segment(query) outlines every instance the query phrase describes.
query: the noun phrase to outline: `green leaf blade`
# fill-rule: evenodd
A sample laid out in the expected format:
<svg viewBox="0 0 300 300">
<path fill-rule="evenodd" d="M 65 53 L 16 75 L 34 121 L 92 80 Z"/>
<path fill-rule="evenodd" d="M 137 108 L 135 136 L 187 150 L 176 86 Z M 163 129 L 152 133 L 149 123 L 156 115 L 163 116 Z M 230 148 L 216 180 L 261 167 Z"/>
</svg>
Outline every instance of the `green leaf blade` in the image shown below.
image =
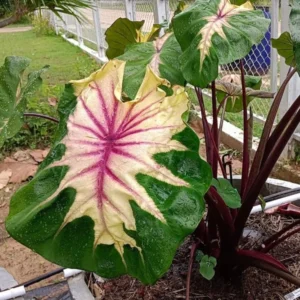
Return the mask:
<svg viewBox="0 0 300 300">
<path fill-rule="evenodd" d="M 213 179 L 212 184 L 215 187 L 227 206 L 230 208 L 234 209 L 242 207 L 241 206 L 241 198 L 237 190 L 236 189 L 232 187 L 231 183 L 227 180 L 223 178 L 218 178 L 220 179 Z"/>
<path fill-rule="evenodd" d="M 299 1 L 293 1 L 291 6 L 292 6 L 291 12 L 290 15 L 290 20 L 289 25 L 291 33 L 291 37 L 293 42 L 293 47 L 295 59 L 296 67 L 299 75 L 300 73 L 300 34 L 299 30 L 300 26 L 300 5 Z"/>
<path fill-rule="evenodd" d="M 213 80 L 217 78 L 219 64 L 229 63 L 242 58 L 248 54 L 254 44 L 258 44 L 264 36 L 269 26 L 269 20 L 266 19 L 261 11 L 254 11 L 249 1 L 241 6 L 232 5 L 228 0 L 216 0 L 210 1 L 202 0 L 198 0 L 187 9 L 175 17 L 173 22 L 174 32 L 183 52 L 180 58 L 183 73 L 186 80 L 193 85 L 204 88 Z"/>
<path fill-rule="evenodd" d="M 295 66 L 295 62 L 294 47 L 293 42 L 291 36 L 289 32 L 285 32 L 281 34 L 279 38 L 275 39 L 271 39 L 272 45 L 273 48 L 277 49 L 279 55 L 285 58 L 285 63 L 290 66 Z"/>
<path fill-rule="evenodd" d="M 215 268 L 217 264 L 217 261 L 215 257 L 204 255 L 201 259 L 200 263 L 200 267 L 199 271 L 200 273 L 205 279 L 210 280 L 214 277 L 215 273 L 214 267 Z"/>
<path fill-rule="evenodd" d="M 13 137 L 21 128 L 23 124 L 23 114 L 26 108 L 27 101 L 27 97 L 31 95 L 41 86 L 42 82 L 41 74 L 45 72 L 48 68 L 47 66 L 38 71 L 33 72 L 28 75 L 28 79 L 26 84 L 24 87 L 22 80 L 23 73 L 30 64 L 30 60 L 22 57 L 11 56 L 6 58 L 4 64 L 0 69 L 0 104 L 1 108 L 0 113 L 0 147 L 4 144 L 5 139 Z"/>
<path fill-rule="evenodd" d="M 146 284 L 152 284 L 166 272 L 172 263 L 176 250 L 186 236 L 194 231 L 203 216 L 205 207 L 203 196 L 209 188 L 212 176 L 210 166 L 199 157 L 199 141 L 187 146 L 188 141 L 198 138 L 182 118 L 188 108 L 188 100 L 183 88 L 173 87 L 172 96 L 167 96 L 159 87 L 164 81 L 147 68 L 146 75 L 134 101 L 122 102 L 120 87 L 123 81 L 125 62 L 119 61 L 110 61 L 103 68 L 86 79 L 74 82 L 68 86 L 59 106 L 60 122 L 57 138 L 52 149 L 33 180 L 16 193 L 11 203 L 10 212 L 6 222 L 6 227 L 11 236 L 51 261 L 65 267 L 77 268 L 94 272 L 106 278 L 113 278 L 125 274 L 130 274 Z"/>
</svg>

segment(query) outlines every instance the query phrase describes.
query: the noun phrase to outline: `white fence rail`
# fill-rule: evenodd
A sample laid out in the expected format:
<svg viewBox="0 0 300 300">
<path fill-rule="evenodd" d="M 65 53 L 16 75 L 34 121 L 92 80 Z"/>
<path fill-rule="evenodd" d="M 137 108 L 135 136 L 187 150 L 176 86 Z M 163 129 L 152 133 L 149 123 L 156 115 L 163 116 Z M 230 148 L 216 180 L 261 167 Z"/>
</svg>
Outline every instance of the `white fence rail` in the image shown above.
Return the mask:
<svg viewBox="0 0 300 300">
<path fill-rule="evenodd" d="M 93 8 L 81 10 L 87 20 L 84 24 L 79 24 L 74 17 L 65 15 L 63 18 L 64 23 L 55 16 L 51 16 L 51 20 L 57 32 L 62 34 L 64 38 L 98 60 L 103 62 L 107 61 L 105 54 L 107 47 L 105 39 L 105 30 L 112 25 L 114 21 L 121 17 L 126 17 L 132 20 L 146 20 L 143 29 L 145 32 L 150 31 L 153 24 L 158 23 L 169 22 L 178 4 L 179 0 L 94 0 L 94 4 Z M 261 9 L 264 13 L 265 17 L 271 19 L 271 25 L 261 44 L 256 47 L 248 56 L 244 64 L 248 75 L 258 76 L 262 76 L 262 89 L 275 92 L 277 91 L 278 86 L 286 75 L 287 70 L 283 63 L 279 58 L 276 50 L 271 48 L 270 38 L 277 38 L 281 32 L 288 30 L 289 0 L 267 0 L 269 6 L 261 6 L 257 5 L 255 9 Z M 293 97 L 300 94 L 300 82 L 297 74 L 292 82 L 285 96 L 280 109 L 279 117 L 285 112 L 290 105 Z M 271 104 L 270 100 L 255 99 L 252 103 L 252 107 L 257 120 L 263 121 L 267 115 Z M 236 63 L 220 66 L 220 74 L 225 75 L 239 73 Z M 186 2 L 192 2 L 195 0 L 188 0 Z"/>
</svg>

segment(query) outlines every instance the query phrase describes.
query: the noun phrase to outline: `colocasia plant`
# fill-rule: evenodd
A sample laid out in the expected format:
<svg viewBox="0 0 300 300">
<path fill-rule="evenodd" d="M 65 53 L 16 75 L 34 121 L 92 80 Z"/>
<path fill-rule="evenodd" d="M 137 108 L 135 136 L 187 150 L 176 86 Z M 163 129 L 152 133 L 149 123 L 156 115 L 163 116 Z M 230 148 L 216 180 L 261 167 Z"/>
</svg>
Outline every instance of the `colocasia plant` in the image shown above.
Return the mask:
<svg viewBox="0 0 300 300">
<path fill-rule="evenodd" d="M 168 29 L 164 28 L 165 35 L 159 34 L 160 29 L 157 24 L 149 35 L 142 32 L 143 22 L 135 22 L 119 18 L 106 32 L 108 63 L 84 80 L 70 82 L 66 87 L 58 108 L 60 119 L 52 149 L 33 179 L 13 196 L 5 226 L 12 237 L 51 261 L 63 266 L 91 271 L 109 279 L 127 273 L 147 284 L 154 284 L 168 269 L 178 248 L 187 235 L 193 235 L 187 287 L 187 299 L 192 265 L 197 249 L 201 275 L 210 280 L 217 269 L 226 276 L 252 266 L 265 270 L 300 286 L 300 280 L 290 273 L 285 266 L 267 253 L 294 232 L 300 231 L 299 222 L 290 225 L 255 248 L 240 243 L 246 222 L 266 180 L 300 120 L 300 97 L 298 97 L 272 132 L 273 126 L 281 99 L 288 82 L 300 67 L 300 5 L 295 0 L 290 17 L 290 33 L 284 33 L 273 44 L 291 67 L 284 82 L 276 94 L 266 121 L 258 149 L 251 163 L 249 153 L 251 138 L 247 108 L 253 97 L 271 97 L 259 89 L 262 80 L 245 75 L 242 58 L 248 54 L 252 46 L 260 42 L 269 26 L 269 21 L 248 2 L 236 7 L 227 0 L 196 0 L 194 4 L 186 6 L 181 3 Z M 20 86 L 20 75 L 28 62 L 24 59 L 9 57 L 1 70 L 0 103 L 3 108 L 0 115 L 1 140 L 11 136 L 19 129 L 22 123 L 28 89 Z M 218 115 L 222 107 L 229 112 L 244 112 L 244 142 L 241 187 L 239 192 L 231 186 L 220 157 L 219 148 Z M 193 108 L 185 90 L 188 84 L 193 86 L 199 103 L 206 144 L 206 161 L 199 156 L 200 141 L 189 125 L 189 116 Z M 218 80 L 220 66 L 240 59 L 240 78 L 236 80 Z M 212 127 L 208 122 L 202 91 L 205 87 L 212 90 Z M 218 167 L 224 176 L 218 179 Z M 39 82 L 39 71 L 33 77 Z"/>
</svg>

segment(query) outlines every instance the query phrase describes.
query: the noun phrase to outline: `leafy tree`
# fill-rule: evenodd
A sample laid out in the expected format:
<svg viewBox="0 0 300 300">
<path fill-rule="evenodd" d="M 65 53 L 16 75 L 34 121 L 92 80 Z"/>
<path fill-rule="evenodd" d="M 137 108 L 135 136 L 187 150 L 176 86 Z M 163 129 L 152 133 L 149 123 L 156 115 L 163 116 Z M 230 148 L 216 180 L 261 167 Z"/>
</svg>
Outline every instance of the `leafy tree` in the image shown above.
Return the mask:
<svg viewBox="0 0 300 300">
<path fill-rule="evenodd" d="M 20 20 L 24 16 L 33 12 L 37 10 L 45 9 L 49 9 L 60 18 L 62 13 L 72 15 L 78 19 L 78 20 L 82 20 L 83 18 L 82 14 L 80 13 L 78 9 L 83 8 L 88 8 L 91 4 L 90 0 L 13 0 L 11 6 L 12 14 L 8 17 L 0 20 L 0 28 L 7 26 L 16 22 Z"/>
</svg>

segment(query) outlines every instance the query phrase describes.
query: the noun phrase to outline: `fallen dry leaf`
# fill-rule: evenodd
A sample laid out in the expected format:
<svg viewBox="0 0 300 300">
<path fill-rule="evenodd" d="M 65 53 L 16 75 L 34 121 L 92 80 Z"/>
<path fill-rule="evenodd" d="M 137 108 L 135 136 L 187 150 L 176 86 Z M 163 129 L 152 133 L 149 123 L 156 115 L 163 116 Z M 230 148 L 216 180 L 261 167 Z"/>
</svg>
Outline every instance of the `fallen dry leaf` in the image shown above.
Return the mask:
<svg viewBox="0 0 300 300">
<path fill-rule="evenodd" d="M 300 207 L 296 205 L 289 203 L 285 204 L 283 204 L 283 205 L 271 208 L 265 211 L 266 214 L 272 214 L 277 213 L 291 216 L 296 217 L 300 217 Z"/>
<path fill-rule="evenodd" d="M 12 175 L 12 170 L 8 168 L 5 169 L 0 172 L 0 189 L 5 188 L 8 183 Z"/>
<path fill-rule="evenodd" d="M 44 151 L 46 150 L 42 150 L 36 149 L 38 150 L 33 150 L 29 152 L 29 155 L 37 162 L 42 162 L 44 159 Z"/>
<path fill-rule="evenodd" d="M 12 157 L 13 159 L 19 162 L 35 164 L 37 164 L 36 160 L 34 160 L 30 154 L 30 150 L 21 150 L 16 152 L 12 155 Z"/>
<path fill-rule="evenodd" d="M 50 150 L 51 149 L 46 149 L 44 150 L 43 151 L 43 158 L 45 158 L 48 154 Z"/>
<path fill-rule="evenodd" d="M 48 104 L 49 102 L 50 106 L 56 106 L 57 104 L 58 99 L 55 97 L 49 97 L 48 100 Z"/>
<path fill-rule="evenodd" d="M 34 164 L 30 163 L 14 162 L 4 162 L 0 163 L 0 173 L 6 170 L 10 169 L 12 173 L 10 177 L 8 182 L 11 183 L 20 183 L 27 180 L 27 179 L 35 174 L 37 170 L 38 166 Z"/>
</svg>

